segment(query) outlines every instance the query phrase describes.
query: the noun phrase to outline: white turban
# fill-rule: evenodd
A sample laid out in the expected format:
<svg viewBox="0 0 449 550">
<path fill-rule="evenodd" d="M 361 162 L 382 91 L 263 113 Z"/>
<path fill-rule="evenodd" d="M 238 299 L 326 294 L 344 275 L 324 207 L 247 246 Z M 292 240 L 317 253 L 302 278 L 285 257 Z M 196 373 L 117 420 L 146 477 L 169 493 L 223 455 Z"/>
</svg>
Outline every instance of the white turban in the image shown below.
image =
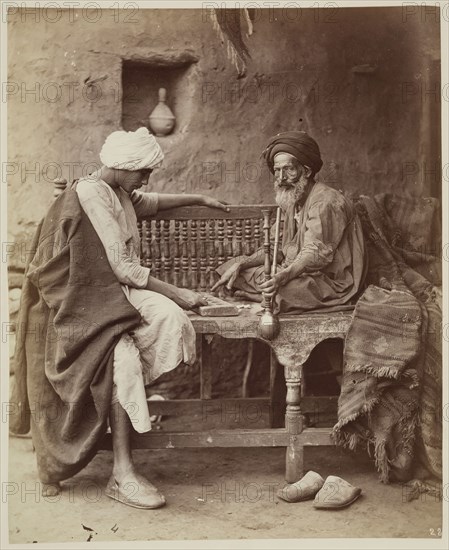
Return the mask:
<svg viewBox="0 0 449 550">
<path fill-rule="evenodd" d="M 154 136 L 150 133 L 146 127 L 141 127 L 134 132 L 116 131 L 110 134 L 106 139 L 100 153 L 100 158 L 103 164 L 110 168 L 120 169 L 133 171 L 158 167 L 157 166 L 163 161 L 164 155 Z"/>
</svg>

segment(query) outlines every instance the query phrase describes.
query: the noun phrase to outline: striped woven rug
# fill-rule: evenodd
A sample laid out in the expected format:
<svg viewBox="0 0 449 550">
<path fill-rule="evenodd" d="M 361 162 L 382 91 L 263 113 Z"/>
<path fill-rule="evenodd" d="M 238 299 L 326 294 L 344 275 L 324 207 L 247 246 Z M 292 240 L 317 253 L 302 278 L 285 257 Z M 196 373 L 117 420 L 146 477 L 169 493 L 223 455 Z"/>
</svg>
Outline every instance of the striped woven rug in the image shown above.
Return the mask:
<svg viewBox="0 0 449 550">
<path fill-rule="evenodd" d="M 435 269 L 438 259 L 427 251 L 432 251 L 430 239 L 424 244 L 422 232 L 417 242 L 413 240 L 412 228 L 436 228 L 433 218 L 437 213 L 434 200 L 430 198 L 432 209 L 427 199 L 393 198 L 380 195 L 374 199 L 363 197 L 357 200 L 356 207 L 364 229 L 369 265 L 366 290 L 357 303 L 345 344 L 343 381 L 339 400 L 338 421 L 332 432 L 336 443 L 354 449 L 361 445 L 374 450 L 374 458 L 382 481 L 408 481 L 419 473 L 420 477 L 441 477 L 441 370 L 441 307 L 438 303 L 441 270 Z M 394 222 L 384 205 L 394 204 Z M 421 273 L 434 274 L 433 280 L 426 279 Z M 413 251 L 413 267 L 406 262 Z M 404 220 L 404 231 L 396 221 Z M 422 208 L 422 201 L 426 201 L 426 208 Z M 402 245 L 408 254 L 402 253 Z"/>
</svg>

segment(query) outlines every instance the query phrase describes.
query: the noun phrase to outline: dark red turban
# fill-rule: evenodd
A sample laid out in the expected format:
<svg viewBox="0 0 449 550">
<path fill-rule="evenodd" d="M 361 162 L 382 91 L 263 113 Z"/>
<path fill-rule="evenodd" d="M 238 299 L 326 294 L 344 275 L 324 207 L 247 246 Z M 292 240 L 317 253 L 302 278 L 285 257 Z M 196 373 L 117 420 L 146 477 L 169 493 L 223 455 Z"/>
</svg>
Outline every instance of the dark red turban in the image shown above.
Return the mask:
<svg viewBox="0 0 449 550">
<path fill-rule="evenodd" d="M 314 139 L 309 136 L 306 132 L 300 131 L 288 131 L 276 135 L 271 138 L 266 148 L 262 154 L 266 161 L 269 169 L 273 173 L 274 156 L 278 153 L 288 153 L 292 155 L 298 160 L 301 165 L 309 166 L 313 170 L 314 174 L 320 170 L 323 164 L 318 145 Z"/>
</svg>

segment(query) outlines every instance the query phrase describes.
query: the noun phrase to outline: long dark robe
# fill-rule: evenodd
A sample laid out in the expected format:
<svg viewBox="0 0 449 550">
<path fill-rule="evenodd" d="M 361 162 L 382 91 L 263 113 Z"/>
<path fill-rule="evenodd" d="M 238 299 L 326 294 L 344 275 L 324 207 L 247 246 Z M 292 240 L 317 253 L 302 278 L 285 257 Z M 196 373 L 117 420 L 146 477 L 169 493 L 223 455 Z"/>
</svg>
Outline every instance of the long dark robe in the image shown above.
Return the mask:
<svg viewBox="0 0 449 550">
<path fill-rule="evenodd" d="M 93 457 L 106 430 L 112 391 L 114 347 L 123 332 L 131 330 L 140 323 L 140 315 L 127 299 L 110 267 L 102 244 L 89 220 L 82 210 L 75 191 L 68 188 L 53 204 L 37 228 L 28 259 L 19 312 L 15 356 L 15 380 L 11 400 L 10 432 L 25 433 L 31 428 L 40 479 L 46 483 L 56 482 L 72 476 L 82 469 Z"/>
</svg>

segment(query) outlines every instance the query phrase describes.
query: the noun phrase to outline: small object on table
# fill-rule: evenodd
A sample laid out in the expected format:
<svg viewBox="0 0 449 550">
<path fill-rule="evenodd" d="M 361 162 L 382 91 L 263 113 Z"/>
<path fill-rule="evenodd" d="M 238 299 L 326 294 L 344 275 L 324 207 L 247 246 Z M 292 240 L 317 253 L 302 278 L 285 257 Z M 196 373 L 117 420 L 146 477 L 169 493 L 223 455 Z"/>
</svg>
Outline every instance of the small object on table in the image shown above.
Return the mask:
<svg viewBox="0 0 449 550">
<path fill-rule="evenodd" d="M 211 294 L 206 294 L 202 296 L 207 300 L 207 305 L 198 307 L 193 310 L 201 316 L 218 317 L 237 316 L 240 312 L 239 308 L 234 304 L 229 303 Z"/>
</svg>

